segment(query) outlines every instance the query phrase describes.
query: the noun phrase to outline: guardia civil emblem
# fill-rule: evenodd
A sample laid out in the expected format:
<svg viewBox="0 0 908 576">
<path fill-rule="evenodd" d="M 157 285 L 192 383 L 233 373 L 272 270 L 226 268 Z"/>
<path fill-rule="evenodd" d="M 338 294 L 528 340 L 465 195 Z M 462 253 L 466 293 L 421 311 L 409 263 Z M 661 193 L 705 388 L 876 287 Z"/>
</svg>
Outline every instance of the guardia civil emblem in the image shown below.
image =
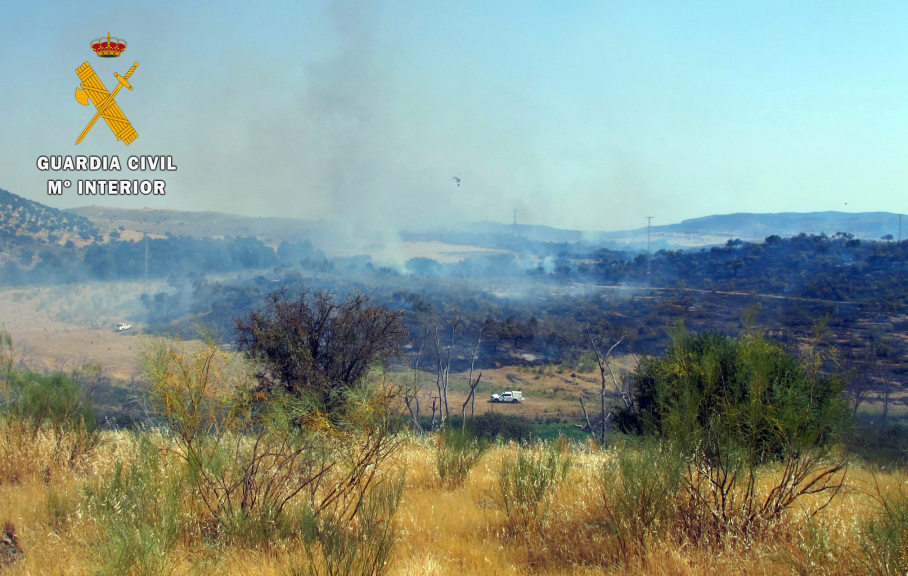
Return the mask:
<svg viewBox="0 0 908 576">
<path fill-rule="evenodd" d="M 128 81 L 138 66 L 138 61 L 122 76 L 117 73 L 113 73 L 118 82 L 112 93 L 108 91 L 87 60 L 75 70 L 81 81 L 80 87 L 76 89 L 75 96 L 78 102 L 83 105 L 88 105 L 89 101 L 96 107 L 96 113 L 76 141 L 77 146 L 101 116 L 102 116 L 118 141 L 122 140 L 127 146 L 139 136 L 116 102 L 115 97 L 123 86 L 133 91 L 133 87 Z M 93 40 L 91 46 L 98 56 L 104 58 L 118 58 L 126 48 L 126 41 L 118 38 L 112 38 L 108 32 L 106 40 L 102 38 Z"/>
</svg>

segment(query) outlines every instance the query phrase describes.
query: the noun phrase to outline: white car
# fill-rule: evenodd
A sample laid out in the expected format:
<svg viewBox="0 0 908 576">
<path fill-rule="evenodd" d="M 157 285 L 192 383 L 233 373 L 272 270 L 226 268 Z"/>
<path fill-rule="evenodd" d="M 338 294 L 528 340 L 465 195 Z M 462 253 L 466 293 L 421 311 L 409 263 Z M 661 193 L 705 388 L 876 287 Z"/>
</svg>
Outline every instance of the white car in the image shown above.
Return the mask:
<svg viewBox="0 0 908 576">
<path fill-rule="evenodd" d="M 509 391 L 499 394 L 491 394 L 491 402 L 496 403 L 518 403 L 523 401 L 522 392 L 520 391 Z"/>
<path fill-rule="evenodd" d="M 117 325 L 116 331 L 120 332 L 123 331 L 131 329 L 133 327 L 129 324 L 121 323 Z"/>
</svg>

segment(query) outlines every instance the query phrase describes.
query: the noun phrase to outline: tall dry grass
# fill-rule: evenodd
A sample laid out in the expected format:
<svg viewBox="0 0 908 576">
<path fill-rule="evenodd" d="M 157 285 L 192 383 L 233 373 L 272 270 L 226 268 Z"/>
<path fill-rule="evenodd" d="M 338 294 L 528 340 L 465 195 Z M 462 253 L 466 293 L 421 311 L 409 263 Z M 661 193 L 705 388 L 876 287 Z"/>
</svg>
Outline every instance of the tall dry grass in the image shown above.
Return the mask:
<svg viewBox="0 0 908 576">
<path fill-rule="evenodd" d="M 827 508 L 808 522 L 800 510 L 792 509 L 772 528 L 751 542 L 693 543 L 674 530 L 673 515 L 683 511 L 683 497 L 671 478 L 648 447 L 614 447 L 603 450 L 587 445 L 538 446 L 496 445 L 475 465 L 460 488 L 445 487 L 439 479 L 434 441 L 424 437 L 405 437 L 395 457 L 382 465 L 391 482 L 371 502 L 369 511 L 351 531 L 327 531 L 322 544 L 337 548 L 332 572 L 308 543 L 305 532 L 269 545 L 218 539 L 198 501 L 187 491 L 181 462 L 164 449 L 168 439 L 153 433 L 106 432 L 82 467 L 52 465 L 49 477 L 39 464 L 23 471 L 15 481 L 0 482 L 0 523 L 13 522 L 26 558 L 7 567 L 5 574 L 290 574 L 364 573 L 362 566 L 380 564 L 387 574 L 720 574 L 903 574 L 907 539 L 906 500 L 902 492 L 906 477 L 898 471 L 877 472 L 854 465 L 849 469 L 843 489 Z M 29 453 L 53 455 L 52 436 L 39 437 Z M 776 470 L 769 468 L 761 485 L 772 486 Z M 380 542 L 370 549 L 363 544 L 368 540 Z"/>
<path fill-rule="evenodd" d="M 817 492 L 798 488 L 828 477 L 814 461 L 788 460 L 758 467 L 743 487 L 703 475 L 668 444 L 622 442 L 604 449 L 593 443 L 485 446 L 452 431 L 439 437 L 392 433 L 384 399 L 351 390 L 345 428 L 318 427 L 300 438 L 294 428 L 274 424 L 285 412 L 248 412 L 229 389 L 209 388 L 208 374 L 230 367 L 216 350 L 160 349 L 173 362 L 163 363 L 159 387 L 169 428 L 139 432 L 101 431 L 86 426 L 78 400 L 52 380 L 14 381 L 0 340 L 4 409 L 0 414 L 0 526 L 14 527 L 25 558 L 5 558 L 0 546 L 0 570 L 4 574 L 259 574 L 289 576 L 497 574 L 740 574 L 895 575 L 908 571 L 908 493 L 904 471 L 835 466 L 836 490 Z M 52 409 L 38 408 L 8 385 L 51 386 L 64 401 Z M 769 501 L 772 513 L 760 516 L 759 530 L 733 530 L 737 510 L 763 510 Z M 719 517 L 713 504 L 724 498 L 734 504 Z"/>
</svg>

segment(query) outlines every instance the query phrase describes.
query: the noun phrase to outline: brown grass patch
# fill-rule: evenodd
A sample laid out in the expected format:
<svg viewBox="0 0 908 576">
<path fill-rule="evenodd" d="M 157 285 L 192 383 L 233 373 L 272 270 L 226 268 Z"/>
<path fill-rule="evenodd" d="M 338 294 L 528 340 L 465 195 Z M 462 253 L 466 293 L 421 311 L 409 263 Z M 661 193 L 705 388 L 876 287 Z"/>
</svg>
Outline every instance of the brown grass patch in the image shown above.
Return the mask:
<svg viewBox="0 0 908 576">
<path fill-rule="evenodd" d="M 613 450 L 600 451 L 579 445 L 571 446 L 573 465 L 566 479 L 554 490 L 544 526 L 513 527 L 494 501 L 498 469 L 503 459 L 525 449 L 514 445 L 496 447 L 474 467 L 462 488 L 448 489 L 440 486 L 432 442 L 426 438 L 409 439 L 390 465 L 407 473 L 402 502 L 395 518 L 398 535 L 390 572 L 394 575 L 643 574 L 647 575 L 758 574 L 816 574 L 837 575 L 865 573 L 859 556 L 858 526 L 879 508 L 869 495 L 876 480 L 885 490 L 893 489 L 903 478 L 896 473 L 876 473 L 860 468 L 849 469 L 845 491 L 809 526 L 795 509 L 772 531 L 749 546 L 696 546 L 672 536 L 671 531 L 651 541 L 638 555 L 621 555 L 603 524 L 600 473 L 603 464 L 616 456 Z M 80 469 L 55 465 L 48 477 L 39 465 L 23 471 L 17 482 L 0 483 L 0 523 L 14 522 L 26 558 L 8 568 L 6 574 L 92 574 L 95 568 L 92 544 L 99 530 L 82 505 L 82 485 L 109 477 L 117 461 L 128 462 L 136 456 L 125 432 L 106 432 L 105 442 Z M 199 538 L 181 542 L 168 557 L 166 566 L 176 574 L 286 574 L 300 551 L 287 544 L 268 549 L 250 549 L 235 545 L 210 546 Z M 36 463 L 47 451 L 40 441 L 35 453 Z"/>
</svg>

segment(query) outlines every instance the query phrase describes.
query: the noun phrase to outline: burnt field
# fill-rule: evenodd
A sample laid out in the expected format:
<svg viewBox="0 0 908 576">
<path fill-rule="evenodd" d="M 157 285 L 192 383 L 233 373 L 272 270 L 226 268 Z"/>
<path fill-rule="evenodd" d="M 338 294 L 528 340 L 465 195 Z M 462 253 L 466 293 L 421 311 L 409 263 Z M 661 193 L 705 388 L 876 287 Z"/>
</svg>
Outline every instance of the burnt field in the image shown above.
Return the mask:
<svg viewBox="0 0 908 576">
<path fill-rule="evenodd" d="M 289 294 L 326 290 L 340 297 L 360 292 L 375 303 L 403 313 L 409 342 L 393 370 L 415 365 L 424 383 L 421 415 L 429 412 L 443 354 L 455 404 L 467 396 L 469 368 L 485 373 L 477 388 L 482 410 L 500 409 L 539 419 L 577 420 L 581 413 L 579 397 L 595 403 L 602 389 L 590 337 L 591 333 L 610 346 L 620 340 L 613 352 L 617 368 L 606 389 L 614 403 L 618 389 L 630 385 L 631 374 L 641 357 L 663 354 L 671 332 L 682 323 L 689 332 L 719 331 L 733 336 L 754 329 L 798 352 L 815 337 L 830 354 L 825 356 L 824 370 L 839 371 L 855 383 L 848 390 L 859 410 L 871 417 L 895 418 L 903 413 L 908 357 L 905 274 L 908 243 L 860 241 L 847 234 L 800 236 L 784 239 L 773 235 L 760 243 L 730 241 L 724 246 L 681 251 L 659 251 L 651 255 L 548 242 L 496 245 L 456 254 L 402 252 L 403 261 L 381 263 L 368 254 L 329 257 L 309 242 L 285 243 L 275 248 L 251 238 L 197 239 L 173 236 L 141 242 L 113 240 L 83 251 L 46 250 L 26 263 L 22 246 L 15 251 L 17 273 L 0 278 L 7 287 L 0 292 L 0 321 L 21 345 L 22 361 L 44 370 L 57 370 L 90 362 L 100 363 L 111 382 L 134 382 L 143 338 L 160 335 L 194 340 L 204 330 L 229 348 L 236 343 L 235 320 L 261 307 L 270 293 L 283 289 Z M 484 402 L 492 392 L 524 389 L 526 402 L 517 406 L 490 406 Z M 113 330 L 120 321 L 132 324 L 132 330 L 120 334 Z"/>
</svg>

